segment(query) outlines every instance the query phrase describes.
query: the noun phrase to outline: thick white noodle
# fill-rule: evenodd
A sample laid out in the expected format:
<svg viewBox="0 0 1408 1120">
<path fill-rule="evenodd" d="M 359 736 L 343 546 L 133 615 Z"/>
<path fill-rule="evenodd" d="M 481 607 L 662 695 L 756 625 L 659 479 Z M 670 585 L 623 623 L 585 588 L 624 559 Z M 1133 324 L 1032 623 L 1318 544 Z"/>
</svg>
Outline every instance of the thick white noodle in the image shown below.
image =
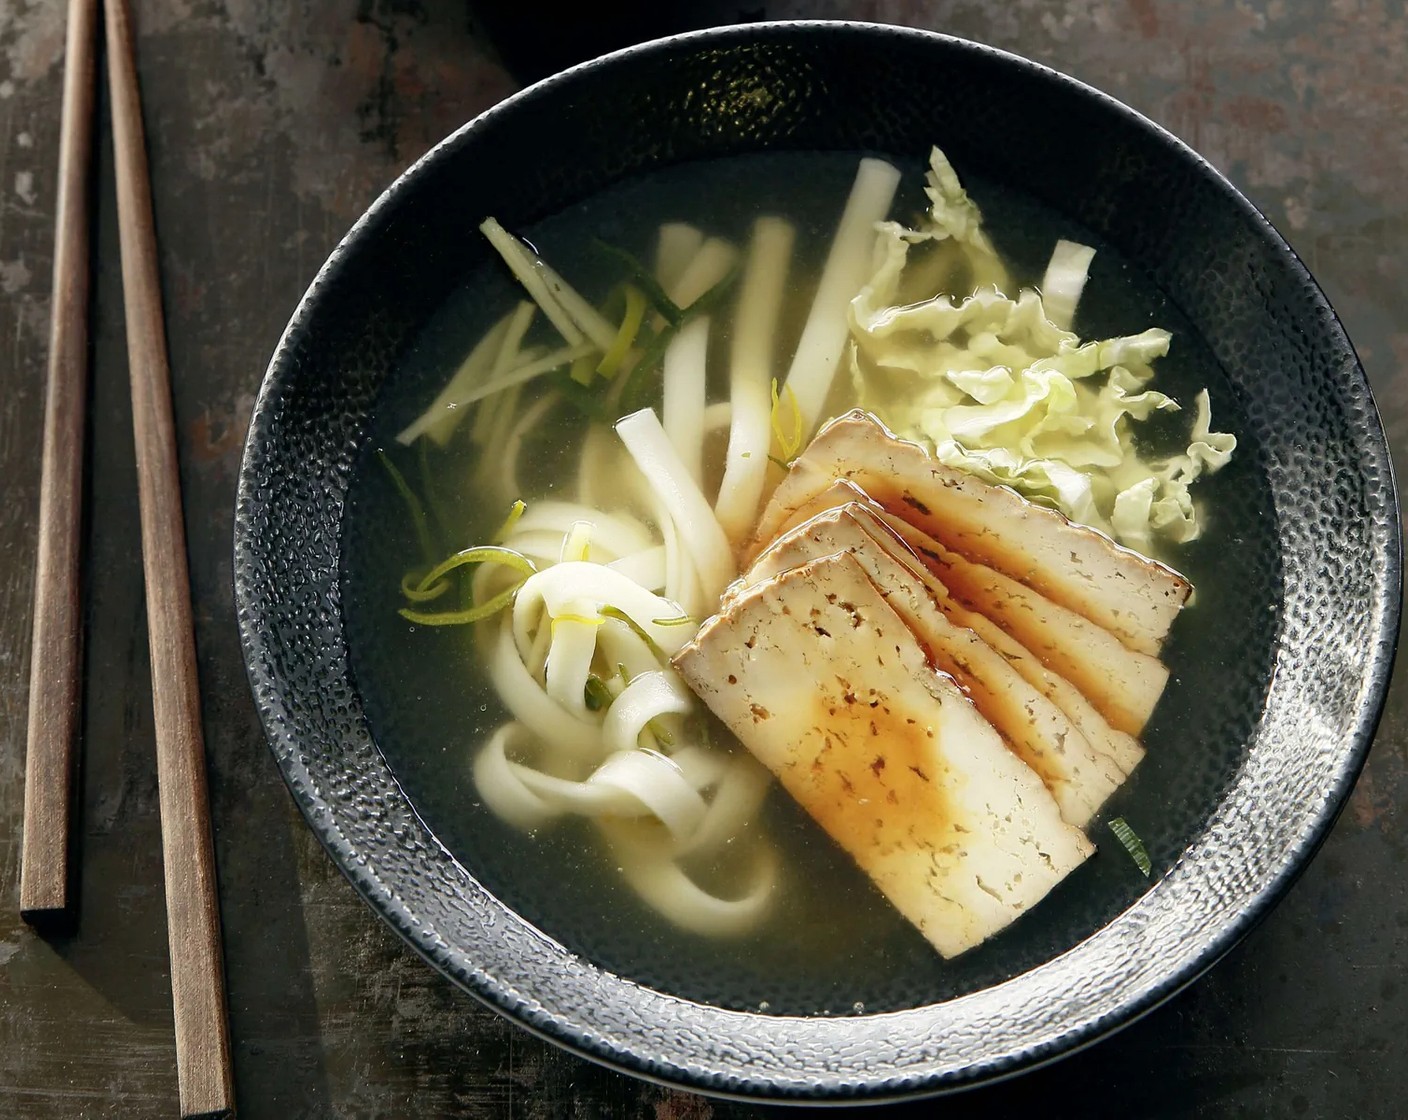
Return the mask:
<svg viewBox="0 0 1408 1120">
<path fill-rule="evenodd" d="M 712 509 L 684 466 L 653 411 L 646 408 L 617 421 L 616 430 L 651 487 L 663 500 L 689 554 L 698 577 L 700 590 L 709 605 L 717 603 L 719 595 L 736 573 L 729 542 Z"/>
<path fill-rule="evenodd" d="M 676 853 L 681 856 L 719 848 L 738 836 L 761 809 L 771 783 L 770 773 L 750 755 L 740 754 L 727 760 L 727 767 L 722 774 L 707 813 L 695 831 Z M 688 777 L 694 777 L 686 761 L 677 754 L 676 761 Z M 712 752 L 710 761 L 719 761 L 719 752 Z"/>
<path fill-rule="evenodd" d="M 508 758 L 508 746 L 519 733 L 520 725 L 509 723 L 498 729 L 475 758 L 474 771 L 481 796 L 500 815 L 521 827 L 536 828 L 554 816 L 570 812 L 590 816 L 653 817 L 664 825 L 677 844 L 694 835 L 710 810 L 700 792 L 672 759 L 651 750 L 633 750 L 609 755 L 584 781 L 559 777 Z"/>
<path fill-rule="evenodd" d="M 716 515 L 730 541 L 736 545 L 752 530 L 766 478 L 772 424 L 771 388 L 774 376 L 774 338 L 785 289 L 796 230 L 790 223 L 774 217 L 762 217 L 755 222 L 735 315 L 730 360 L 730 383 L 731 423 L 724 472 L 715 506 Z"/>
<path fill-rule="evenodd" d="M 635 799 L 663 824 L 677 843 L 682 843 L 695 831 L 707 814 L 707 804 L 697 790 L 691 786 L 679 766 L 666 756 L 652 750 L 633 749 L 613 753 L 588 779 L 588 783 L 620 791 Z"/>
<path fill-rule="evenodd" d="M 585 701 L 585 687 L 596 651 L 597 631 L 601 621 L 592 604 L 567 602 L 560 614 L 553 615 L 548 623 L 551 636 L 545 671 L 545 688 L 549 697 L 579 718 L 584 720 L 590 717 Z"/>
<path fill-rule="evenodd" d="M 698 588 L 698 581 L 672 517 L 663 499 L 653 491 L 649 494 L 654 522 L 659 526 L 665 552 L 665 580 L 664 595 L 679 603 L 686 614 L 697 615 L 703 607 Z"/>
<path fill-rule="evenodd" d="M 714 431 L 727 428 L 731 425 L 732 409 L 731 403 L 727 401 L 720 401 L 708 405 L 704 412 L 703 424 L 706 435 Z"/>
<path fill-rule="evenodd" d="M 663 394 L 662 419 L 664 428 L 691 477 L 698 486 L 702 484 L 703 421 L 705 413 L 707 356 L 710 321 L 708 316 L 698 315 L 685 324 L 667 347 L 663 363 Z"/>
<path fill-rule="evenodd" d="M 477 790 L 484 804 L 501 819 L 523 831 L 533 831 L 558 813 L 544 798 L 527 787 L 515 771 L 515 765 L 507 757 L 508 745 L 517 739 L 531 739 L 531 734 L 522 723 L 511 721 L 502 725 L 494 732 L 475 756 L 472 772 Z"/>
<path fill-rule="evenodd" d="M 606 562 L 607 566 L 621 573 L 651 591 L 662 592 L 666 585 L 666 554 L 664 545 L 659 545 Z"/>
<path fill-rule="evenodd" d="M 643 524 L 627 513 L 611 513 L 579 503 L 553 500 L 540 500 L 530 503 L 515 525 L 513 535 L 537 531 L 551 531 L 562 537 L 575 523 L 584 522 L 592 525 L 592 542 L 619 556 L 647 549 L 657 542 Z"/>
<path fill-rule="evenodd" d="M 669 222 L 660 226 L 655 257 L 655 276 L 658 282 L 667 292 L 683 273 L 688 264 L 698 252 L 704 241 L 704 235 L 697 227 L 685 222 Z"/>
<path fill-rule="evenodd" d="M 692 636 L 688 626 L 659 624 L 656 620 L 674 618 L 682 614 L 678 604 L 652 593 L 619 572 L 602 565 L 583 562 L 558 563 L 530 576 L 519 587 L 512 610 L 514 639 L 519 650 L 525 654 L 529 647 L 529 636 L 538 611 L 544 607 L 553 618 L 582 613 L 585 603 L 598 608 L 609 606 L 626 614 L 668 657 L 678 651 Z"/>
<path fill-rule="evenodd" d="M 734 266 L 739 253 L 732 244 L 719 238 L 708 238 L 673 285 L 666 286 L 666 293 L 679 308 L 687 308 L 722 280 Z"/>
<path fill-rule="evenodd" d="M 675 750 L 670 757 L 693 787 L 701 791 L 717 785 L 724 776 L 731 760 L 731 756 L 720 751 L 698 745 L 691 744 Z"/>
<path fill-rule="evenodd" d="M 801 415 L 804 439 L 810 436 L 818 423 L 849 333 L 848 305 L 869 279 L 876 236 L 875 225 L 887 217 L 900 177 L 897 169 L 881 159 L 862 159 L 833 241 L 805 324 L 786 379 L 786 386 L 793 391 Z"/>
<path fill-rule="evenodd" d="M 546 684 L 546 664 L 552 645 L 554 633 L 551 619 L 544 613 L 537 624 L 529 651 L 524 660 L 524 665 L 534 680 Z"/>
<path fill-rule="evenodd" d="M 630 626 L 618 619 L 609 618 L 603 623 L 598 636 L 598 646 L 608 671 L 615 671 L 618 667 L 624 667 L 627 677 L 633 679 L 643 673 L 661 670 L 661 661 L 650 647 Z"/>
<path fill-rule="evenodd" d="M 653 720 L 667 714 L 684 715 L 690 711 L 692 702 L 688 690 L 677 675 L 656 670 L 636 675 L 610 706 L 603 724 L 603 738 L 609 750 L 630 751 L 637 747 L 641 731 Z"/>
<path fill-rule="evenodd" d="M 427 409 L 395 437 L 399 444 L 408 445 L 421 435 L 430 435 L 442 445 L 468 413 L 466 406 L 473 389 L 491 369 L 492 363 L 509 328 L 514 312 L 510 312 L 494 324 L 472 349 Z"/>
<path fill-rule="evenodd" d="M 496 640 L 491 645 L 486 659 L 490 680 L 502 701 L 516 719 L 527 727 L 538 739 L 573 756 L 598 757 L 601 749 L 600 725 L 595 721 L 579 718 L 553 700 L 525 666 L 524 657 L 515 644 L 511 618 L 505 614 Z"/>
<path fill-rule="evenodd" d="M 777 877 L 777 859 L 771 848 L 760 846 L 751 882 L 743 895 L 736 899 L 723 899 L 700 888 L 673 859 L 668 847 L 652 840 L 640 825 L 626 821 L 603 822 L 601 826 L 611 843 L 613 853 L 628 882 L 646 902 L 684 929 L 707 936 L 726 936 L 740 934 L 755 925 L 771 901 Z"/>
<path fill-rule="evenodd" d="M 649 748 L 657 741 L 648 728 L 667 720 L 676 739 L 685 727 L 676 722 L 693 707 L 684 682 L 661 659 L 661 651 L 619 618 L 604 618 L 599 625 L 583 623 L 604 585 L 582 600 L 557 596 L 554 581 L 538 578 L 566 568 L 568 589 L 581 587 L 580 571 L 601 566 L 568 559 L 532 578 L 540 581 L 514 604 L 524 614 L 530 643 L 526 655 L 519 645 L 511 616 L 500 619 L 488 653 L 491 680 L 516 719 L 492 734 L 473 760 L 474 781 L 485 806 L 515 827 L 531 831 L 565 814 L 587 817 L 606 835 L 627 884 L 675 925 L 703 934 L 730 936 L 752 927 L 768 909 L 776 881 L 776 856 L 764 840 L 753 837 L 754 864 L 740 897 L 726 899 L 699 886 L 677 859 L 714 859 L 744 834 L 764 795 L 768 776 L 753 760 L 688 743 L 666 754 Z M 604 712 L 585 711 L 582 681 L 595 665 L 613 698 Z M 573 525 L 558 545 L 563 555 L 579 554 L 587 535 L 583 525 Z M 555 693 L 559 676 L 571 683 L 557 701 L 539 682 L 544 675 Z M 625 577 L 613 571 L 606 582 L 617 586 Z M 638 588 L 648 606 L 660 601 Z M 584 711 L 570 712 L 581 697 Z"/>
<path fill-rule="evenodd" d="M 522 533 L 513 533 L 503 542 L 504 546 L 522 554 L 535 562 L 539 568 L 559 562 L 562 543 L 562 534 L 546 530 L 539 530 Z M 591 559 L 601 562 L 607 562 L 615 558 L 604 552 L 599 543 L 593 541 Z M 476 594 L 477 601 L 481 598 Z M 521 576 L 515 576 L 515 580 Z"/>
</svg>

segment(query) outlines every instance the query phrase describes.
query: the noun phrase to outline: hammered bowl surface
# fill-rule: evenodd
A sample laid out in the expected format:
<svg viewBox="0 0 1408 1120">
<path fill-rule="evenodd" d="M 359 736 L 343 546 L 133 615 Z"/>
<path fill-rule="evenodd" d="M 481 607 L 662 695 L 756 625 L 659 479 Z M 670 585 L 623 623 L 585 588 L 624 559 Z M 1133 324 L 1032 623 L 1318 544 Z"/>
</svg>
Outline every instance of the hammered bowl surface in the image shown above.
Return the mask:
<svg viewBox="0 0 1408 1120">
<path fill-rule="evenodd" d="M 1227 182 L 1180 142 L 1112 99 L 1042 67 L 982 46 L 921 32 L 865 25 L 788 23 L 699 32 L 618 53 L 533 86 L 463 127 L 397 181 L 337 247 L 296 311 L 267 372 L 252 422 L 239 487 L 235 548 L 237 601 L 250 680 L 272 750 L 306 818 L 359 891 L 432 964 L 516 1021 L 592 1058 L 634 1073 L 718 1094 L 790 1099 L 883 1099 L 961 1087 L 1033 1066 L 1097 1038 L 1161 1002 L 1212 964 L 1274 903 L 1326 834 L 1364 760 L 1387 686 L 1399 616 L 1399 522 L 1390 460 L 1365 378 L 1349 342 L 1316 284 L 1281 238 Z M 936 142 L 961 166 L 1028 192 L 1137 261 L 1196 330 L 1235 391 L 1246 488 L 1230 488 L 1223 516 L 1235 522 L 1239 579 L 1218 609 L 1228 611 L 1220 657 L 1178 683 L 1204 709 L 1201 726 L 1223 761 L 1218 782 L 1185 792 L 1171 774 L 1167 809 L 1186 846 L 1154 853 L 1159 876 L 1129 907 L 1088 936 L 978 990 L 904 1010 L 839 1017 L 770 1016 L 705 1004 L 600 967 L 546 935 L 484 888 L 423 823 L 376 743 L 351 669 L 339 574 L 348 488 L 378 394 L 407 343 L 483 251 L 469 215 L 495 214 L 509 226 L 530 223 L 629 175 L 690 159 L 763 150 L 871 150 L 916 159 Z"/>
</svg>

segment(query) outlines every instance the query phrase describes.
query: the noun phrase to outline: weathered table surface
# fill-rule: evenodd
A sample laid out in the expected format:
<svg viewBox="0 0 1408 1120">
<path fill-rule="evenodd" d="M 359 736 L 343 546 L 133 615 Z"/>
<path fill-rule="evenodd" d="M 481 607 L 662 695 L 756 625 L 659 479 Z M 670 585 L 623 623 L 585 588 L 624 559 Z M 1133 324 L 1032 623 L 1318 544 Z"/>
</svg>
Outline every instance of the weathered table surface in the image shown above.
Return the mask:
<svg viewBox="0 0 1408 1120">
<path fill-rule="evenodd" d="M 359 902 L 298 817 L 264 745 L 245 684 L 232 609 L 230 554 L 233 493 L 245 425 L 261 373 L 288 313 L 330 247 L 377 192 L 434 141 L 514 88 L 519 78 L 619 34 L 597 5 L 587 32 L 557 41 L 551 16 L 541 16 L 537 53 L 492 48 L 483 29 L 519 34 L 507 12 L 476 22 L 461 0 L 141 0 L 136 6 L 188 523 L 241 1113 L 247 1117 L 622 1116 L 747 1117 L 766 1111 L 652 1087 L 588 1064 L 510 1026 L 432 972 Z M 42 941 L 16 917 L 29 635 L 63 42 L 62 0 L 0 0 L 0 594 L 0 1115 L 41 1118 L 172 1116 L 175 1088 L 146 645 L 109 139 L 104 119 L 98 176 L 84 747 L 82 925 L 76 937 Z M 869 2 L 705 5 L 693 19 L 850 15 L 932 27 L 1013 49 L 1111 91 L 1189 141 L 1248 193 L 1310 264 L 1357 342 L 1398 454 L 1408 449 L 1408 25 L 1402 0 L 957 0 Z M 1203 981 L 1116 1037 L 1053 1067 L 945 1104 L 951 1115 L 1010 1115 L 1024 1104 L 1060 1116 L 1394 1116 L 1408 1111 L 1408 1000 L 1400 991 L 1407 940 L 1408 685 L 1397 679 L 1368 767 L 1326 846 L 1280 908 Z M 650 33 L 649 6 L 630 4 L 632 34 Z"/>
</svg>

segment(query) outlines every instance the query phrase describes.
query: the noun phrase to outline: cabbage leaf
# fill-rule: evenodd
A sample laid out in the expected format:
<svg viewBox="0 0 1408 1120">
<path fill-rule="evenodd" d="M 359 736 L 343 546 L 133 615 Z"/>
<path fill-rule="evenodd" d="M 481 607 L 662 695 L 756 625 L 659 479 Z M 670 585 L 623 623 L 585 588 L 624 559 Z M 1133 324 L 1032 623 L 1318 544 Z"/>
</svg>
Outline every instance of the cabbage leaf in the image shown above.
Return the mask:
<svg viewBox="0 0 1408 1120">
<path fill-rule="evenodd" d="M 913 229 L 895 222 L 879 222 L 872 277 L 850 304 L 849 366 L 858 403 L 878 415 L 897 435 L 926 444 L 940 461 L 1026 495 L 1143 552 L 1155 552 L 1160 541 L 1182 543 L 1198 537 L 1202 527 L 1190 484 L 1225 465 L 1237 445 L 1234 436 L 1213 431 L 1208 391 L 1197 393 L 1185 449 L 1165 458 L 1144 456 L 1135 429 L 1157 412 L 1179 411 L 1179 402 L 1151 387 L 1155 361 L 1169 352 L 1170 333 L 1156 327 L 1128 336 L 1083 341 L 1071 328 L 1094 250 L 1074 242 L 1058 241 L 1044 279 L 1045 294 L 1023 288 L 1012 297 L 1010 275 L 983 228 L 983 217 L 942 152 L 934 148 L 927 177 L 928 211 Z"/>
</svg>

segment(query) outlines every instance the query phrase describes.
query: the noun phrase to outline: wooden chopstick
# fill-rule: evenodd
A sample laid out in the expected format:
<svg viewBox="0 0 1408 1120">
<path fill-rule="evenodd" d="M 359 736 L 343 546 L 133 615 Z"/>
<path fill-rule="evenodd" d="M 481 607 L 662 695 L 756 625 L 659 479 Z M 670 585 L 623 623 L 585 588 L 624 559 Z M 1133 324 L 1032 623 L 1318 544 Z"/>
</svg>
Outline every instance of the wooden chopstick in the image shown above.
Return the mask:
<svg viewBox="0 0 1408 1120">
<path fill-rule="evenodd" d="M 216 878 L 199 701 L 188 570 L 153 213 L 136 67 L 133 29 L 127 0 L 104 0 L 112 110 L 122 273 L 138 476 L 157 757 L 164 868 L 180 1108 L 183 1117 L 232 1116 L 234 1103 Z"/>
<path fill-rule="evenodd" d="M 25 920 L 38 925 L 62 922 L 70 916 L 70 844 L 80 702 L 82 624 L 80 586 L 85 420 L 88 367 L 89 220 L 94 106 L 97 0 L 70 0 L 61 119 L 51 325 L 44 423 L 30 681 L 19 908 Z"/>
</svg>

